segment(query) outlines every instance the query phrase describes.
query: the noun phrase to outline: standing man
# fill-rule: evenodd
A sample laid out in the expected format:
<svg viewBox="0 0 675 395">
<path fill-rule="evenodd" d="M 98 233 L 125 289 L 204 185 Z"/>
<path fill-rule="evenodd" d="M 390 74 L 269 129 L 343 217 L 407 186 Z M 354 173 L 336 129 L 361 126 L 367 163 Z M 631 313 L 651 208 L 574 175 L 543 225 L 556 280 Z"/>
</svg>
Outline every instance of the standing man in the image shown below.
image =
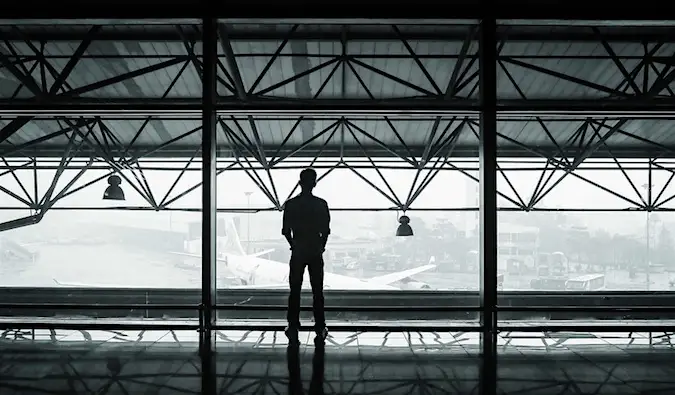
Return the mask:
<svg viewBox="0 0 675 395">
<path fill-rule="evenodd" d="M 290 244 L 291 252 L 289 279 L 290 291 L 287 316 L 288 322 L 286 333 L 290 340 L 297 340 L 300 323 L 300 315 L 301 293 L 305 268 L 307 267 L 313 295 L 313 308 L 316 336 L 320 339 L 326 339 L 327 331 L 325 324 L 324 299 L 323 294 L 324 270 L 323 254 L 330 231 L 330 214 L 326 201 L 313 195 L 312 191 L 317 181 L 317 173 L 312 169 L 305 169 L 300 174 L 299 184 L 301 188 L 301 193 L 286 202 L 283 215 L 283 224 L 282 233 Z"/>
</svg>

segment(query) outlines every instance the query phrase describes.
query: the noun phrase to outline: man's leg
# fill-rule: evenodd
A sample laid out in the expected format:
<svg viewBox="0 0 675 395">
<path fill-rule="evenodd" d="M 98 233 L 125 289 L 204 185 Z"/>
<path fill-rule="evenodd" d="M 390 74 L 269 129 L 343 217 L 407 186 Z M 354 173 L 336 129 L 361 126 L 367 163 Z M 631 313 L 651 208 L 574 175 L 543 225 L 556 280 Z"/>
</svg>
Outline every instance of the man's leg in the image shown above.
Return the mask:
<svg viewBox="0 0 675 395">
<path fill-rule="evenodd" d="M 325 337 L 325 315 L 323 290 L 324 280 L 324 264 L 322 256 L 320 254 L 318 257 L 314 257 L 308 264 L 308 268 L 313 296 L 313 310 L 315 321 L 315 332 Z"/>
<path fill-rule="evenodd" d="M 304 262 L 296 257 L 292 256 L 290 261 L 289 270 L 289 280 L 290 292 L 288 300 L 288 304 L 287 317 L 289 328 L 296 331 L 300 329 L 300 314 L 301 294 L 304 271 Z"/>
</svg>

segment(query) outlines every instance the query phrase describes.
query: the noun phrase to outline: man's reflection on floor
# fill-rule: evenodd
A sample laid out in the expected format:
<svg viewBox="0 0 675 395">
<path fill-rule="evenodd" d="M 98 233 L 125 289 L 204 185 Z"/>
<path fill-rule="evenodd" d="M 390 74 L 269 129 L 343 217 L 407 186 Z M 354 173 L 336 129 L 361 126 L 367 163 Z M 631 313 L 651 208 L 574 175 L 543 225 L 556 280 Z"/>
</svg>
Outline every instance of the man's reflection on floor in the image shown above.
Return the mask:
<svg viewBox="0 0 675 395">
<path fill-rule="evenodd" d="M 309 395 L 323 395 L 324 372 L 325 358 L 325 345 L 324 341 L 317 338 L 314 343 L 315 347 L 314 355 L 312 361 L 312 375 L 309 390 Z M 301 395 L 305 393 L 303 387 L 300 365 L 300 354 L 299 356 L 300 346 L 296 343 L 290 343 L 287 349 L 287 359 L 289 375 L 289 394 L 296 395 Z"/>
</svg>

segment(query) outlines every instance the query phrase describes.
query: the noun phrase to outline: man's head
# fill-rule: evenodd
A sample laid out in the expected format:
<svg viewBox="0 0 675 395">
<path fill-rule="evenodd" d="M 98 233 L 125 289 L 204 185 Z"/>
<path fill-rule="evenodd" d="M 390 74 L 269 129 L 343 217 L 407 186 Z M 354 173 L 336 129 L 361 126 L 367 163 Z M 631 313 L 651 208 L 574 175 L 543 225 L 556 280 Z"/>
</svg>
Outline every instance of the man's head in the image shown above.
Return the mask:
<svg viewBox="0 0 675 395">
<path fill-rule="evenodd" d="M 299 183 L 302 189 L 306 191 L 311 191 L 314 187 L 316 185 L 317 177 L 315 170 L 308 168 L 301 171 Z"/>
</svg>

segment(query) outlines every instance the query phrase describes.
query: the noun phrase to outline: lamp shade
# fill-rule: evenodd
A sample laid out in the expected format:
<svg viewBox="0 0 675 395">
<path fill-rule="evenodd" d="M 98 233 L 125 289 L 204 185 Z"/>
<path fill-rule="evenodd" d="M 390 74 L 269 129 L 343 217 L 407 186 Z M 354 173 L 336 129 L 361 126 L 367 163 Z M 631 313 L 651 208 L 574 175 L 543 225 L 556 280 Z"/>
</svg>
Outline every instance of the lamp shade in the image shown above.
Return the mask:
<svg viewBox="0 0 675 395">
<path fill-rule="evenodd" d="M 109 186 L 105 190 L 103 197 L 104 200 L 125 200 L 125 196 L 123 191 L 120 186 L 121 182 L 121 177 L 114 175 L 108 178 L 108 182 Z"/>
<path fill-rule="evenodd" d="M 409 226 L 410 218 L 404 215 L 399 218 L 399 225 L 396 232 L 396 236 L 413 236 L 413 231 L 410 225 Z"/>
</svg>

